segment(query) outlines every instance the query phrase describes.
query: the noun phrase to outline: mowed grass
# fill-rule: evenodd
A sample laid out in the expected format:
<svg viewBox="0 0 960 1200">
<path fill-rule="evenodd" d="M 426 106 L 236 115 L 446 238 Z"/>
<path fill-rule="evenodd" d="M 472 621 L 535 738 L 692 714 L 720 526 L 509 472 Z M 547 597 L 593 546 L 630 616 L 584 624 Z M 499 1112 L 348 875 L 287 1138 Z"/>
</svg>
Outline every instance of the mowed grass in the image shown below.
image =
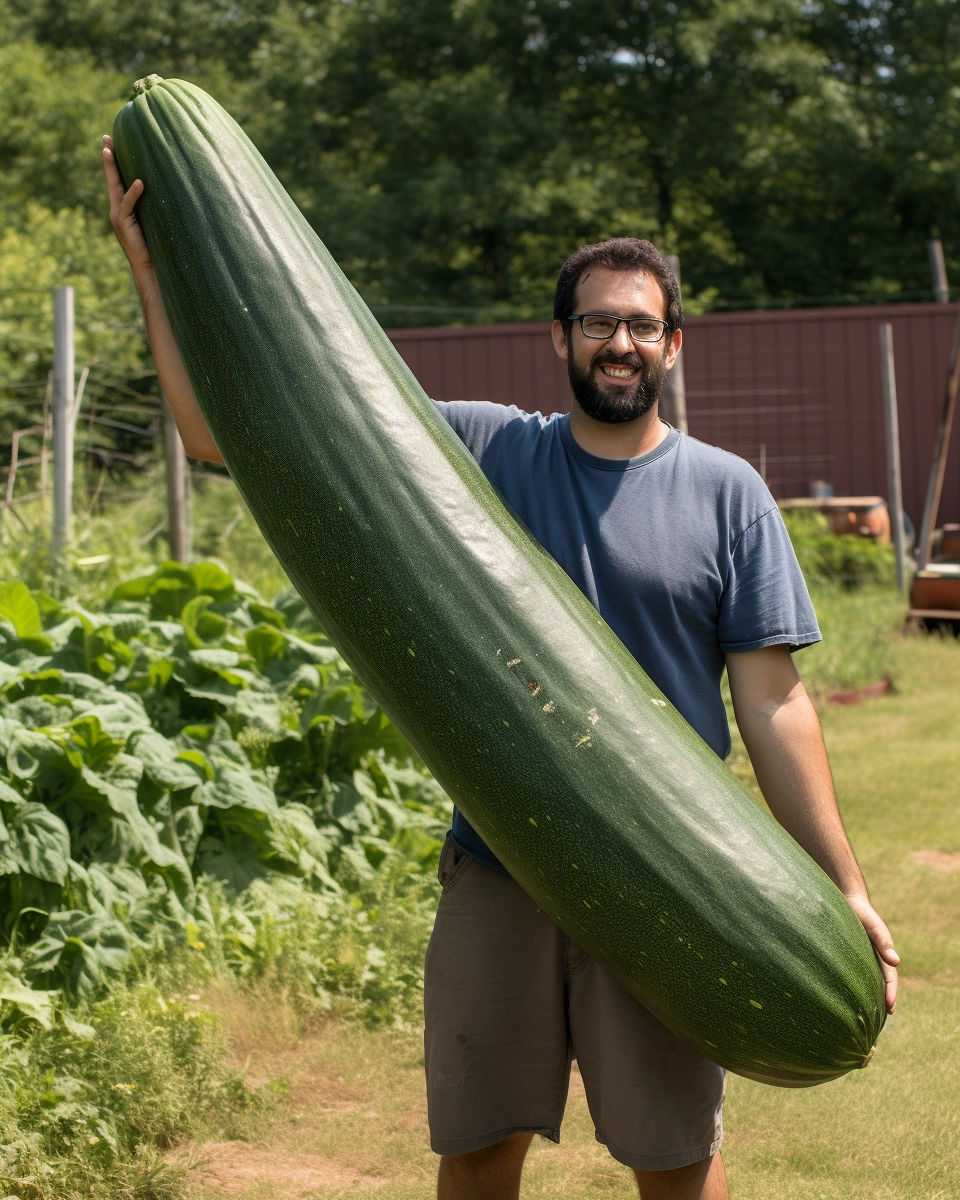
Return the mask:
<svg viewBox="0 0 960 1200">
<path fill-rule="evenodd" d="M 938 638 L 896 638 L 889 651 L 898 688 L 894 694 L 854 708 L 828 707 L 822 713 L 843 815 L 870 883 L 874 902 L 889 922 L 904 960 L 901 998 L 869 1069 L 811 1090 L 781 1090 L 730 1077 L 724 1152 L 733 1200 L 946 1200 L 960 1195 L 960 776 L 960 644 Z M 436 1161 L 428 1147 L 419 1031 L 377 1031 L 335 1024 L 300 1037 L 283 1015 L 283 999 L 219 1001 L 239 1061 L 249 1061 L 252 1081 L 277 1097 L 242 1144 L 220 1141 L 197 1151 L 208 1163 L 192 1174 L 194 1200 L 353 1196 L 365 1192 L 387 1200 L 417 1200 L 433 1195 Z M 537 1140 L 527 1161 L 522 1196 L 579 1200 L 636 1196 L 631 1176 L 597 1145 L 582 1090 L 574 1078 L 559 1147 Z"/>
</svg>

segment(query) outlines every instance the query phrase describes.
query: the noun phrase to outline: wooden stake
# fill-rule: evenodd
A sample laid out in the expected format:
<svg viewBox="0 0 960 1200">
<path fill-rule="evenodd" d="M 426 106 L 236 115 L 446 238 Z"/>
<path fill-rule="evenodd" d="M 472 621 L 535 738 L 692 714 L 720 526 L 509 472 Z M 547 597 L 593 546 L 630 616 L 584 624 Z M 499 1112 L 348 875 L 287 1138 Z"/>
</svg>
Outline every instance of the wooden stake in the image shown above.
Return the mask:
<svg viewBox="0 0 960 1200">
<path fill-rule="evenodd" d="M 54 499 L 52 553 L 57 556 L 70 541 L 72 518 L 74 427 L 74 295 L 72 287 L 66 286 L 56 289 L 54 296 L 53 441 L 54 475 Z"/>
<path fill-rule="evenodd" d="M 189 476 L 185 453 L 173 413 L 165 397 L 161 392 L 166 471 L 169 551 L 172 560 L 184 563 L 190 562 L 189 498 Z"/>
<path fill-rule="evenodd" d="M 661 402 L 664 419 L 685 434 L 688 430 L 683 355 L 682 350 L 672 368 L 665 377 Z M 679 257 L 675 255 L 667 255 L 666 260 L 676 279 L 679 288 L 681 279 Z"/>
<path fill-rule="evenodd" d="M 933 291 L 935 301 L 939 303 L 950 303 L 950 295 L 942 243 L 938 238 L 928 242 L 928 252 L 931 270 Z"/>
<path fill-rule="evenodd" d="M 933 456 L 917 549 L 917 569 L 923 569 L 930 560 L 932 542 L 941 498 L 960 381 L 960 310 L 954 327 L 949 368 L 939 425 L 935 439 Z"/>
<path fill-rule="evenodd" d="M 884 323 L 879 326 L 881 373 L 883 387 L 887 458 L 888 486 L 888 500 L 896 562 L 896 578 L 898 591 L 904 595 L 906 588 L 906 556 L 901 477 L 899 434 L 892 324 Z"/>
</svg>

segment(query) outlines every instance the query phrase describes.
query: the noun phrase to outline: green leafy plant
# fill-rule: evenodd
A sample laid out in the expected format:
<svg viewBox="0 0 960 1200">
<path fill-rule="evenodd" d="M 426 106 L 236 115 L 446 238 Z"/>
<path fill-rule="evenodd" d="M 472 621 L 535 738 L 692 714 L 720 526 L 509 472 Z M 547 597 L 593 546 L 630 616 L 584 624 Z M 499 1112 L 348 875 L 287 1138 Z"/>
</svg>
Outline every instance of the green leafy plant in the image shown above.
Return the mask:
<svg viewBox="0 0 960 1200">
<path fill-rule="evenodd" d="M 823 514 L 809 510 L 795 509 L 784 512 L 784 519 L 805 578 L 812 583 L 838 585 L 850 591 L 869 585 L 892 584 L 894 577 L 895 566 L 892 546 L 854 535 L 835 535 Z"/>
<path fill-rule="evenodd" d="M 403 738 L 353 675 L 290 588 L 269 605 L 213 561 L 188 566 L 172 562 L 117 586 L 103 613 L 29 592 L 22 583 L 0 584 L 0 931 L 8 946 L 0 990 L 0 1020 L 51 1023 L 52 1003 L 95 998 L 123 975 L 134 955 L 174 941 L 201 951 L 214 947 L 240 973 L 286 970 L 290 960 L 278 932 L 312 927 L 313 987 L 321 1006 L 340 993 L 386 1017 L 392 995 L 409 1004 L 411 982 L 383 983 L 394 969 L 368 933 L 384 878 L 412 894 L 427 889 L 449 815 L 449 803 Z"/>
</svg>

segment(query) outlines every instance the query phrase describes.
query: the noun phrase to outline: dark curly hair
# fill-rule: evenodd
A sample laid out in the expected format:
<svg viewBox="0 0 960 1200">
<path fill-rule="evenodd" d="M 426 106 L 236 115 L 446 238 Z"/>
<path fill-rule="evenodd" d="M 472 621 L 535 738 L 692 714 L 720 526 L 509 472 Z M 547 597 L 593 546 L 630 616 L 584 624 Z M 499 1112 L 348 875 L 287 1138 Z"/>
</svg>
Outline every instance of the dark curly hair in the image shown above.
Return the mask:
<svg viewBox="0 0 960 1200">
<path fill-rule="evenodd" d="M 670 266 L 650 241 L 625 237 L 615 237 L 599 243 L 582 246 L 567 258 L 560 271 L 555 294 L 554 318 L 565 323 L 574 311 L 574 295 L 577 284 L 588 267 L 599 266 L 614 270 L 642 272 L 653 276 L 661 287 L 665 301 L 665 317 L 670 335 L 681 327 L 683 319 L 680 290 Z"/>
</svg>

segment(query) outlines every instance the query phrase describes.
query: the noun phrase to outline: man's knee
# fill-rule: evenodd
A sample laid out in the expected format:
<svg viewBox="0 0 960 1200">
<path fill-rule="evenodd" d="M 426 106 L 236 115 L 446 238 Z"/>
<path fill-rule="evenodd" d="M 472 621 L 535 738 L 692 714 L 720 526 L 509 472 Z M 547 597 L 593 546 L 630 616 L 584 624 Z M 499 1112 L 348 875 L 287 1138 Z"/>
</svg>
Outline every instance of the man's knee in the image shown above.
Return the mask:
<svg viewBox="0 0 960 1200">
<path fill-rule="evenodd" d="M 507 1136 L 491 1146 L 459 1155 L 443 1156 L 440 1164 L 438 1190 L 439 1200 L 491 1200 L 509 1200 L 519 1194 L 519 1183 L 525 1157 L 534 1135 L 524 1132 Z"/>
</svg>

